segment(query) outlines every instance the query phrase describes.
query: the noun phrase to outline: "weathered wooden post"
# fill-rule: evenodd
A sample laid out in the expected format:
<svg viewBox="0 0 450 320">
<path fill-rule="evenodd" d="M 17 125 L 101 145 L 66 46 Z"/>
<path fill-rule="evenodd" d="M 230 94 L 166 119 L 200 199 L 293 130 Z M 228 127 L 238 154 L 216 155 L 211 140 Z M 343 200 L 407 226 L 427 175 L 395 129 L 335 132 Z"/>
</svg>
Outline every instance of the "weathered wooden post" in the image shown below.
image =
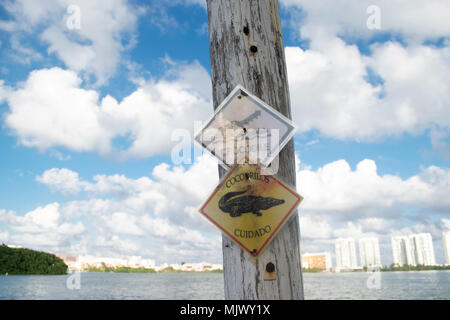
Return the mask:
<svg viewBox="0 0 450 320">
<path fill-rule="evenodd" d="M 209 23 L 210 50 L 214 108 L 216 109 L 219 105 L 236 86 L 240 84 L 287 117 L 291 119 L 290 102 L 278 0 L 207 0 Z M 276 299 L 303 299 L 303 285 L 300 260 L 299 227 L 298 217 L 296 214 L 283 228 L 261 255 L 257 259 L 253 258 L 227 237 L 223 235 L 223 258 L 226 299 L 247 299 L 251 300 Z M 295 158 L 293 139 L 280 152 L 278 177 L 295 188 L 296 182 Z M 219 167 L 219 173 L 221 178 L 226 172 Z"/>
</svg>

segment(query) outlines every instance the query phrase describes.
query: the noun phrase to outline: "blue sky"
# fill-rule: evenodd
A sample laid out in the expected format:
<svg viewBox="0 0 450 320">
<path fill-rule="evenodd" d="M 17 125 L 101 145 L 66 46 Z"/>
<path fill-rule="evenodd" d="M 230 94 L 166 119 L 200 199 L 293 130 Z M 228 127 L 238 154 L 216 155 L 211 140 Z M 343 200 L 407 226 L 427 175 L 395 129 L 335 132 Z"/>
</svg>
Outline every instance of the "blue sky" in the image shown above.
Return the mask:
<svg viewBox="0 0 450 320">
<path fill-rule="evenodd" d="M 81 255 L 114 256 L 142 256 L 159 262 L 202 261 L 221 262 L 221 234 L 195 211 L 218 181 L 216 163 L 206 156 L 198 157 L 192 166 L 176 167 L 171 160 L 171 132 L 180 128 L 192 131 L 194 120 L 206 120 L 212 113 L 206 4 L 201 0 L 157 1 L 140 2 L 123 0 L 107 1 L 2 1 L 0 7 L 0 120 L 0 241 L 37 249 Z M 345 7 L 331 1 L 281 0 L 280 4 L 294 120 L 300 129 L 294 139 L 298 159 L 297 190 L 306 198 L 299 212 L 303 252 L 334 251 L 333 240 L 339 237 L 379 237 L 383 264 L 392 263 L 390 235 L 429 232 L 433 237 L 437 262 L 443 263 L 442 231 L 450 229 L 450 179 L 449 164 L 450 92 L 449 4 L 445 1 L 414 1 L 407 5 L 394 1 L 348 1 Z M 367 7 L 372 4 L 380 7 L 380 31 L 367 28 Z M 74 15 L 67 10 L 71 4 L 79 7 L 80 29 L 67 27 Z"/>
</svg>

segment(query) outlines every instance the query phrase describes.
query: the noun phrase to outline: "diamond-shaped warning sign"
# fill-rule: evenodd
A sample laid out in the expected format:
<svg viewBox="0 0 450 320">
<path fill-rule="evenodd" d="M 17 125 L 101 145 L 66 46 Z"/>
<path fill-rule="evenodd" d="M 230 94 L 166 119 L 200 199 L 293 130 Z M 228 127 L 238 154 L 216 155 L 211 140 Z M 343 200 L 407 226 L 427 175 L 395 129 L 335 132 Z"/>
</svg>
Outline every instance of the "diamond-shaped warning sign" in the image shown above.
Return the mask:
<svg viewBox="0 0 450 320">
<path fill-rule="evenodd" d="M 246 251 L 255 257 L 259 256 L 293 213 L 303 198 L 285 184 L 272 175 L 263 175 L 260 166 L 252 164 L 235 165 L 231 171 L 225 176 L 209 198 L 202 206 L 199 211 L 214 224 Z"/>
<path fill-rule="evenodd" d="M 292 121 L 240 86 L 237 86 L 221 104 L 217 109 L 214 115 L 196 135 L 195 140 L 219 160 L 226 169 L 230 169 L 236 164 L 242 164 L 247 157 L 252 164 L 261 164 L 267 167 L 274 159 L 285 145 L 292 137 L 297 129 Z"/>
</svg>

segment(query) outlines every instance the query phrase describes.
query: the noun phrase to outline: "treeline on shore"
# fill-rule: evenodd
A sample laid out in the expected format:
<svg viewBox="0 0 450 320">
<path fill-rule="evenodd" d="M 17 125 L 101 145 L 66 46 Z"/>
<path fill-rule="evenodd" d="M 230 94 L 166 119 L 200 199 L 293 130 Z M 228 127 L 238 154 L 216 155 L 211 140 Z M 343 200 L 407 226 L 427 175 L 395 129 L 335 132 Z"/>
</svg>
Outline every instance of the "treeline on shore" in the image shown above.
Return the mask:
<svg viewBox="0 0 450 320">
<path fill-rule="evenodd" d="M 222 270 L 217 270 L 195 271 L 189 271 L 177 270 L 170 266 L 158 271 L 152 268 L 148 268 L 140 267 L 136 268 L 130 267 L 110 267 L 103 263 L 100 267 L 89 267 L 82 270 L 85 272 L 104 272 L 127 273 L 222 273 Z"/>
<path fill-rule="evenodd" d="M 31 250 L 32 249 L 18 248 L 11 248 L 3 244 L 0 247 L 0 275 L 60 275 L 67 274 L 68 266 L 63 262 L 64 261 L 53 254 Z"/>
</svg>

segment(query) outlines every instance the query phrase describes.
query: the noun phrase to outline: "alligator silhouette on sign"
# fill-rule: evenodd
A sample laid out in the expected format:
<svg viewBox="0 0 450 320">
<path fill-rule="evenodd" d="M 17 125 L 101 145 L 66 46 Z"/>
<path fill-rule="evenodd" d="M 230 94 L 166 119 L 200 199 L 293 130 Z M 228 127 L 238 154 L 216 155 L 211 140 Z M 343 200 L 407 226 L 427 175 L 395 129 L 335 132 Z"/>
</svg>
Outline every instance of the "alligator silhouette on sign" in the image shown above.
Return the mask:
<svg viewBox="0 0 450 320">
<path fill-rule="evenodd" d="M 256 196 L 250 195 L 233 198 L 239 195 L 246 193 L 248 190 L 244 191 L 238 192 L 230 192 L 224 195 L 219 201 L 219 207 L 224 213 L 229 213 L 231 217 L 238 217 L 245 213 L 252 213 L 258 216 L 263 216 L 259 211 L 269 209 L 275 206 L 283 204 L 285 201 L 283 200 L 267 197 Z"/>
<path fill-rule="evenodd" d="M 241 127 L 243 127 L 252 121 L 260 117 L 261 116 L 261 112 L 262 111 L 258 110 L 254 112 L 246 118 L 240 121 L 235 120 L 230 122 L 233 123 L 231 124 Z"/>
</svg>

